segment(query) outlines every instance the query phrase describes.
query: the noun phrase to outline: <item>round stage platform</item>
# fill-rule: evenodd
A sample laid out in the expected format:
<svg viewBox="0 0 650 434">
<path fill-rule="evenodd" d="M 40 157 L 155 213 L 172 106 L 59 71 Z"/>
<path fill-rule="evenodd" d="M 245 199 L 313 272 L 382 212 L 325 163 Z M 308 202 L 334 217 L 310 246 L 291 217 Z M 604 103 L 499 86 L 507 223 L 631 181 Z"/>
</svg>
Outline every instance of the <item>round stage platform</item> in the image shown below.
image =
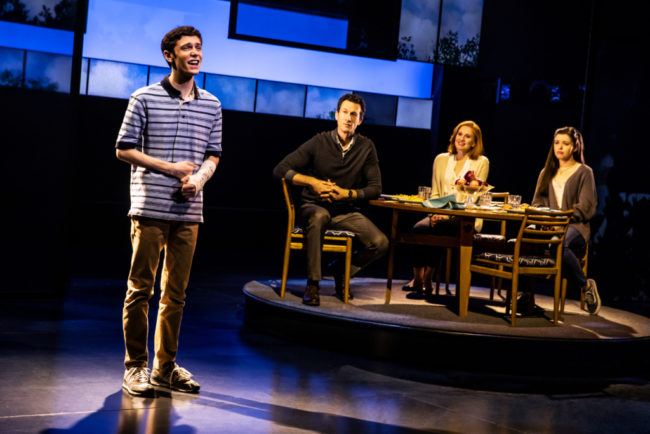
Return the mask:
<svg viewBox="0 0 650 434">
<path fill-rule="evenodd" d="M 280 281 L 253 281 L 246 283 L 243 289 L 246 299 L 246 324 L 281 337 L 312 345 L 384 359 L 411 362 L 435 368 L 541 375 L 551 374 L 573 376 L 650 374 L 650 365 L 644 355 L 650 351 L 650 318 L 603 306 L 598 315 L 590 315 L 580 309 L 578 301 L 568 299 L 558 325 L 551 323 L 553 298 L 537 292 L 536 304 L 545 310 L 540 316 L 518 318 L 516 327 L 510 326 L 505 311 L 503 299 L 496 294 L 493 301 L 489 300 L 489 288 L 471 286 L 469 312 L 463 319 L 457 316 L 457 298 L 452 295 L 435 295 L 424 298 L 412 292 L 401 291 L 405 281 L 394 281 L 391 304 L 384 303 L 386 279 L 354 278 L 350 284 L 355 298 L 346 305 L 334 295 L 333 281 L 321 281 L 321 306 L 315 307 L 302 305 L 305 280 L 289 280 L 284 300 L 279 297 Z M 453 295 L 455 289 L 452 283 L 450 288 Z"/>
</svg>

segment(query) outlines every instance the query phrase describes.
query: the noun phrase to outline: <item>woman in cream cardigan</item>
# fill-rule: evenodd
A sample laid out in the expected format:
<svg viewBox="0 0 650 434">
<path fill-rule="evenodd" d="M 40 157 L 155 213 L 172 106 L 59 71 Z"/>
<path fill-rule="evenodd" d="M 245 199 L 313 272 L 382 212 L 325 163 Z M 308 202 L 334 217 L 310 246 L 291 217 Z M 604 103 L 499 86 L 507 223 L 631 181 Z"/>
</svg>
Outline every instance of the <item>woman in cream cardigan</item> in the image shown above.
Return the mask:
<svg viewBox="0 0 650 434">
<path fill-rule="evenodd" d="M 536 207 L 548 207 L 552 209 L 573 210 L 572 221 L 565 236 L 562 264 L 562 272 L 573 285 L 578 285 L 585 294 L 585 301 L 588 312 L 595 315 L 600 310 L 601 302 L 597 289 L 596 282 L 592 279 L 587 279 L 583 271 L 576 253 L 583 250 L 590 237 L 590 220 L 597 210 L 597 196 L 594 177 L 592 169 L 584 163 L 584 143 L 581 133 L 573 127 L 563 127 L 555 130 L 553 143 L 549 151 L 546 163 L 539 176 L 532 203 Z"/>
<path fill-rule="evenodd" d="M 437 155 L 433 163 L 432 186 L 432 198 L 443 197 L 455 193 L 455 183 L 457 179 L 462 178 L 470 170 L 474 171 L 477 178 L 483 181 L 487 180 L 489 169 L 489 161 L 483 154 L 484 150 L 483 146 L 481 129 L 474 121 L 465 121 L 458 124 L 454 129 L 449 142 L 448 152 Z M 402 289 L 414 291 L 424 291 L 426 295 L 432 293 L 432 279 L 434 268 L 438 263 L 443 250 L 441 247 L 423 246 L 415 246 L 413 250 L 413 280 Z M 431 214 L 414 225 L 413 232 L 441 235 L 452 235 L 458 232 L 458 223 L 456 219 L 445 215 Z"/>
</svg>

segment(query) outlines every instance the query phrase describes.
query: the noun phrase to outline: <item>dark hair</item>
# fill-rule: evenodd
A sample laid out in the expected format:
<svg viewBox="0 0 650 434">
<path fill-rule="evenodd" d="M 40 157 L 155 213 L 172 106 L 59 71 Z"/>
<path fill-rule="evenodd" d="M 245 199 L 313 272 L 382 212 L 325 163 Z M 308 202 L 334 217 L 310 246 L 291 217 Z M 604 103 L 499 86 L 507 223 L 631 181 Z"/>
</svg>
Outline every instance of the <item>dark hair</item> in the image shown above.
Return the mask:
<svg viewBox="0 0 650 434">
<path fill-rule="evenodd" d="M 482 140 L 482 133 L 480 127 L 474 121 L 468 120 L 460 123 L 455 127 L 451 136 L 448 148 L 448 152 L 452 154 L 456 154 L 457 150 L 455 146 L 455 140 L 458 133 L 461 127 L 466 126 L 472 129 L 474 136 L 475 142 L 475 146 L 470 150 L 469 157 L 474 160 L 475 160 L 484 153 L 484 148 Z"/>
<path fill-rule="evenodd" d="M 196 36 L 202 41 L 202 37 L 200 32 L 195 28 L 191 26 L 179 26 L 168 32 L 163 38 L 161 42 L 161 50 L 164 57 L 164 52 L 167 51 L 172 53 L 174 52 L 174 48 L 178 40 L 185 36 Z M 172 63 L 168 62 L 169 66 L 172 67 Z"/>
<path fill-rule="evenodd" d="M 366 110 L 365 102 L 361 96 L 354 94 L 349 93 L 344 95 L 338 100 L 337 107 L 337 112 L 339 111 L 341 106 L 344 101 L 349 101 L 353 103 L 357 104 L 361 106 L 361 118 L 363 118 Z"/>
<path fill-rule="evenodd" d="M 548 188 L 553 178 L 556 174 L 559 168 L 559 162 L 554 151 L 554 143 L 552 143 L 549 151 L 543 171 L 541 181 L 539 187 L 539 193 L 544 195 L 548 194 Z M 582 135 L 576 128 L 568 126 L 559 128 L 554 132 L 554 140 L 557 135 L 561 134 L 569 136 L 575 148 L 573 152 L 573 158 L 578 162 L 584 164 L 584 143 Z"/>
</svg>

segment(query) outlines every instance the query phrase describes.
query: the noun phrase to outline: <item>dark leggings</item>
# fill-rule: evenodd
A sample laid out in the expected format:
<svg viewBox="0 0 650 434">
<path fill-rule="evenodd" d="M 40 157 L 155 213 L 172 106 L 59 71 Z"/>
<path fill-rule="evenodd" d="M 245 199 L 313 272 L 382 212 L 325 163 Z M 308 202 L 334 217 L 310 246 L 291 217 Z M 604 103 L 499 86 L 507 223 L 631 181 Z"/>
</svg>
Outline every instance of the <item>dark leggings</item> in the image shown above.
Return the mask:
<svg viewBox="0 0 650 434">
<path fill-rule="evenodd" d="M 416 233 L 446 236 L 453 236 L 458 234 L 459 230 L 458 220 L 453 218 L 436 222 L 432 227 L 430 224 L 430 217 L 428 216 L 418 222 L 413 226 L 412 231 Z M 412 245 L 412 259 L 413 267 L 418 268 L 428 266 L 437 267 L 441 257 L 445 250 L 444 247 L 417 245 Z"/>
<path fill-rule="evenodd" d="M 580 260 L 577 255 L 578 254 L 583 255 L 586 247 L 586 241 L 580 233 L 575 227 L 569 226 L 564 242 L 563 257 L 562 263 L 563 273 L 571 283 L 582 287 L 586 286 L 587 280 L 580 264 Z"/>
</svg>

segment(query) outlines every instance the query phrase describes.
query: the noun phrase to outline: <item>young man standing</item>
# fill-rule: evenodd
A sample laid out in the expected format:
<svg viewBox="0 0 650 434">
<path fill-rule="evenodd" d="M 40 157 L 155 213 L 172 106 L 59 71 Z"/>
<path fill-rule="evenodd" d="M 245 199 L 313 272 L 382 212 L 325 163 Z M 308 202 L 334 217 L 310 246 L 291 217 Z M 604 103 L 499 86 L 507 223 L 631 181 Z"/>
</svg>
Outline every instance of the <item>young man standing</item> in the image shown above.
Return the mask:
<svg viewBox="0 0 650 434">
<path fill-rule="evenodd" d="M 133 395 L 148 395 L 154 392 L 152 384 L 186 392 L 197 392 L 200 388 L 191 373 L 176 364 L 179 333 L 187 286 L 198 233 L 198 226 L 202 221 L 203 186 L 216 170 L 221 154 L 222 118 L 220 101 L 208 92 L 197 87 L 193 79 L 199 72 L 202 59 L 202 39 L 199 31 L 189 25 L 172 29 L 161 41 L 162 54 L 171 68 L 171 73 L 160 82 L 137 90 L 132 94 L 116 143 L 116 158 L 131 164 L 130 209 L 128 214 L 131 219 L 132 258 L 123 310 L 123 329 L 126 349 L 123 388 Z M 165 249 L 161 283 L 161 293 L 155 331 L 153 369 L 150 377 L 148 367 L 148 302 L 153 294 L 160 254 Z"/>
<path fill-rule="evenodd" d="M 351 275 L 355 274 L 363 267 L 386 253 L 389 243 L 387 238 L 369 219 L 359 212 L 359 202 L 378 198 L 381 192 L 381 178 L 377 154 L 374 144 L 370 139 L 356 133 L 356 128 L 362 123 L 365 110 L 365 102 L 359 95 L 347 94 L 339 99 L 335 116 L 337 128 L 331 131 L 319 133 L 284 158 L 274 169 L 274 177 L 284 178 L 295 185 L 303 186 L 302 203 L 299 212 L 305 226 L 305 235 L 308 272 L 307 286 L 303 298 L 303 304 L 314 306 L 320 305 L 319 284 L 321 277 L 321 259 L 322 239 L 325 229 L 339 229 L 354 232 L 356 247 L 352 258 Z M 341 298 L 343 294 L 343 268 L 338 260 L 331 268 L 334 275 L 336 293 Z"/>
</svg>

